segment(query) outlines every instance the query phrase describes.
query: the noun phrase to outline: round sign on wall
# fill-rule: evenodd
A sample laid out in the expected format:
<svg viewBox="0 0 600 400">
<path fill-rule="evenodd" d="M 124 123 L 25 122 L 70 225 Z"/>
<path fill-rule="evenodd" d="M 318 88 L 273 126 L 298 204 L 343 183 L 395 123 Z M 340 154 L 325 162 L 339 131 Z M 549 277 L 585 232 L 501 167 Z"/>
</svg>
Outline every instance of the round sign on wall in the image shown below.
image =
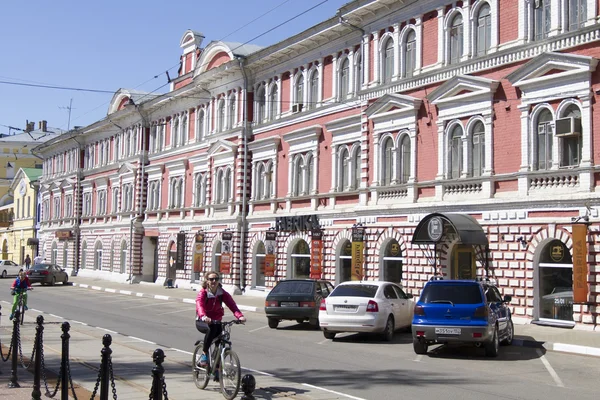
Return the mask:
<svg viewBox="0 0 600 400">
<path fill-rule="evenodd" d="M 432 217 L 429 222 L 428 225 L 428 232 L 429 236 L 432 241 L 436 242 L 442 237 L 443 233 L 443 222 L 441 218 L 439 217 Z"/>
</svg>

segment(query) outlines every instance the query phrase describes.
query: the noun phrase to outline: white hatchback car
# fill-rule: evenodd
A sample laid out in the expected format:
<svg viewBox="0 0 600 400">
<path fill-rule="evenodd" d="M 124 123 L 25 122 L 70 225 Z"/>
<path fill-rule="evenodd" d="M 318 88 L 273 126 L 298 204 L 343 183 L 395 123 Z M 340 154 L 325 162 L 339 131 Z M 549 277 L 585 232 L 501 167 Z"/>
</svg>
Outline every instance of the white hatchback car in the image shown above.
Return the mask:
<svg viewBox="0 0 600 400">
<path fill-rule="evenodd" d="M 10 260 L 0 260 L 0 275 L 3 279 L 9 276 L 16 276 L 18 273 L 23 267 L 20 266 L 14 262 Z"/>
<path fill-rule="evenodd" d="M 327 298 L 322 300 L 319 313 L 319 323 L 326 339 L 334 339 L 337 333 L 346 332 L 357 332 L 380 333 L 386 341 L 391 341 L 396 330 L 403 328 L 410 328 L 412 322 L 414 305 L 413 296 L 405 293 L 401 287 L 394 283 L 382 281 L 350 281 L 339 284 Z"/>
</svg>

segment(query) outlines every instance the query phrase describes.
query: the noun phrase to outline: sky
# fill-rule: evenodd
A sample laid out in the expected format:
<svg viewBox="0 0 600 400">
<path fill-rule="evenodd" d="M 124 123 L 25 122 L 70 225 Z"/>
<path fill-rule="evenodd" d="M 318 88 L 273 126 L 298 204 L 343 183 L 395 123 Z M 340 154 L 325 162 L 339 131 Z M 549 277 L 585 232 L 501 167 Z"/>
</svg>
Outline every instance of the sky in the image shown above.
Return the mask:
<svg viewBox="0 0 600 400">
<path fill-rule="evenodd" d="M 85 126 L 105 117 L 114 92 L 121 88 L 152 92 L 167 82 L 165 71 L 169 70 L 171 78 L 176 76 L 182 50 L 178 45 L 187 28 L 201 32 L 205 37 L 202 48 L 215 39 L 243 43 L 258 37 L 250 42 L 264 47 L 274 44 L 334 16 L 337 10 L 351 0 L 181 0 L 169 2 L 154 0 L 112 0 L 92 1 L 70 0 L 28 0 L 24 1 L 2 1 L 0 29 L 0 134 L 21 133 L 8 127 L 24 129 L 27 120 L 36 122 L 46 119 L 48 126 L 66 130 L 75 126 Z M 24 85 L 41 85 L 104 91 L 108 93 L 43 88 Z M 283 22 L 293 18 L 280 27 L 265 33 Z M 169 88 L 165 86 L 157 92 L 163 93 Z M 71 116 L 69 121 L 69 107 L 71 103 Z"/>
</svg>

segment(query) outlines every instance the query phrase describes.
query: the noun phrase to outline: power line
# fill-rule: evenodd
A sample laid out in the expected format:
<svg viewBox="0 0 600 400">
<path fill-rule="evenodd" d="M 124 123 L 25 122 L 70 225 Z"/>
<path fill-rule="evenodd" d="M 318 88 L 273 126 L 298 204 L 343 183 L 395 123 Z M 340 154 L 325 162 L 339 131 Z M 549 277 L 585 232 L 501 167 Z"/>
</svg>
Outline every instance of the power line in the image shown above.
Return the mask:
<svg viewBox="0 0 600 400">
<path fill-rule="evenodd" d="M 29 83 L 25 83 L 4 81 L 0 81 L 0 84 L 4 84 L 11 85 L 31 87 L 50 89 L 65 90 L 96 93 L 114 94 L 114 91 L 110 91 L 97 89 L 81 88 L 64 86 L 54 85 L 35 84 Z"/>
</svg>

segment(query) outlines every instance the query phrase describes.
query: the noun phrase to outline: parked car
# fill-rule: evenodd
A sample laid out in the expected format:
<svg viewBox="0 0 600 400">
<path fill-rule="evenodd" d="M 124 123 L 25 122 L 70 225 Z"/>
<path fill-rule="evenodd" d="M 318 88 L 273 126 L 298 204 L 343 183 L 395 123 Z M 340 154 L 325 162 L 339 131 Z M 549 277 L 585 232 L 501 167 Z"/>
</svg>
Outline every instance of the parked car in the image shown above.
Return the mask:
<svg viewBox="0 0 600 400">
<path fill-rule="evenodd" d="M 52 286 L 57 282 L 62 283 L 65 285 L 68 283 L 68 275 L 63 268 L 55 264 L 42 263 L 44 264 L 36 264 L 31 268 L 27 271 L 27 275 L 31 283 L 40 283 L 43 285 L 48 284 Z"/>
<path fill-rule="evenodd" d="M 514 331 L 510 310 L 507 305 L 511 300 L 511 296 L 506 296 L 502 298 L 498 289 L 491 281 L 454 280 L 430 280 L 426 284 L 414 309 L 414 315 L 412 324 L 413 346 L 416 354 L 426 354 L 430 344 L 445 343 L 473 344 L 478 347 L 484 347 L 486 356 L 493 357 L 498 355 L 500 342 L 508 345 L 512 343 Z"/>
<path fill-rule="evenodd" d="M 404 292 L 402 288 L 394 283 L 382 281 L 348 281 L 338 285 L 328 298 L 322 300 L 319 315 L 320 326 L 326 339 L 334 339 L 337 333 L 346 332 L 359 332 L 378 333 L 382 334 L 384 340 L 391 341 L 396 330 L 403 328 L 410 328 L 414 306 L 413 296 Z"/>
<path fill-rule="evenodd" d="M 14 262 L 10 260 L 0 260 L 0 275 L 3 279 L 9 276 L 16 276 L 18 273 L 23 267 L 20 266 Z"/>
<path fill-rule="evenodd" d="M 281 280 L 269 293 L 266 298 L 265 305 L 265 311 L 268 321 L 269 328 L 276 329 L 280 321 L 285 320 L 296 320 L 299 324 L 307 321 L 315 327 L 319 327 L 319 307 L 322 299 L 327 298 L 334 288 L 330 282 L 324 280 L 302 279 Z"/>
</svg>

